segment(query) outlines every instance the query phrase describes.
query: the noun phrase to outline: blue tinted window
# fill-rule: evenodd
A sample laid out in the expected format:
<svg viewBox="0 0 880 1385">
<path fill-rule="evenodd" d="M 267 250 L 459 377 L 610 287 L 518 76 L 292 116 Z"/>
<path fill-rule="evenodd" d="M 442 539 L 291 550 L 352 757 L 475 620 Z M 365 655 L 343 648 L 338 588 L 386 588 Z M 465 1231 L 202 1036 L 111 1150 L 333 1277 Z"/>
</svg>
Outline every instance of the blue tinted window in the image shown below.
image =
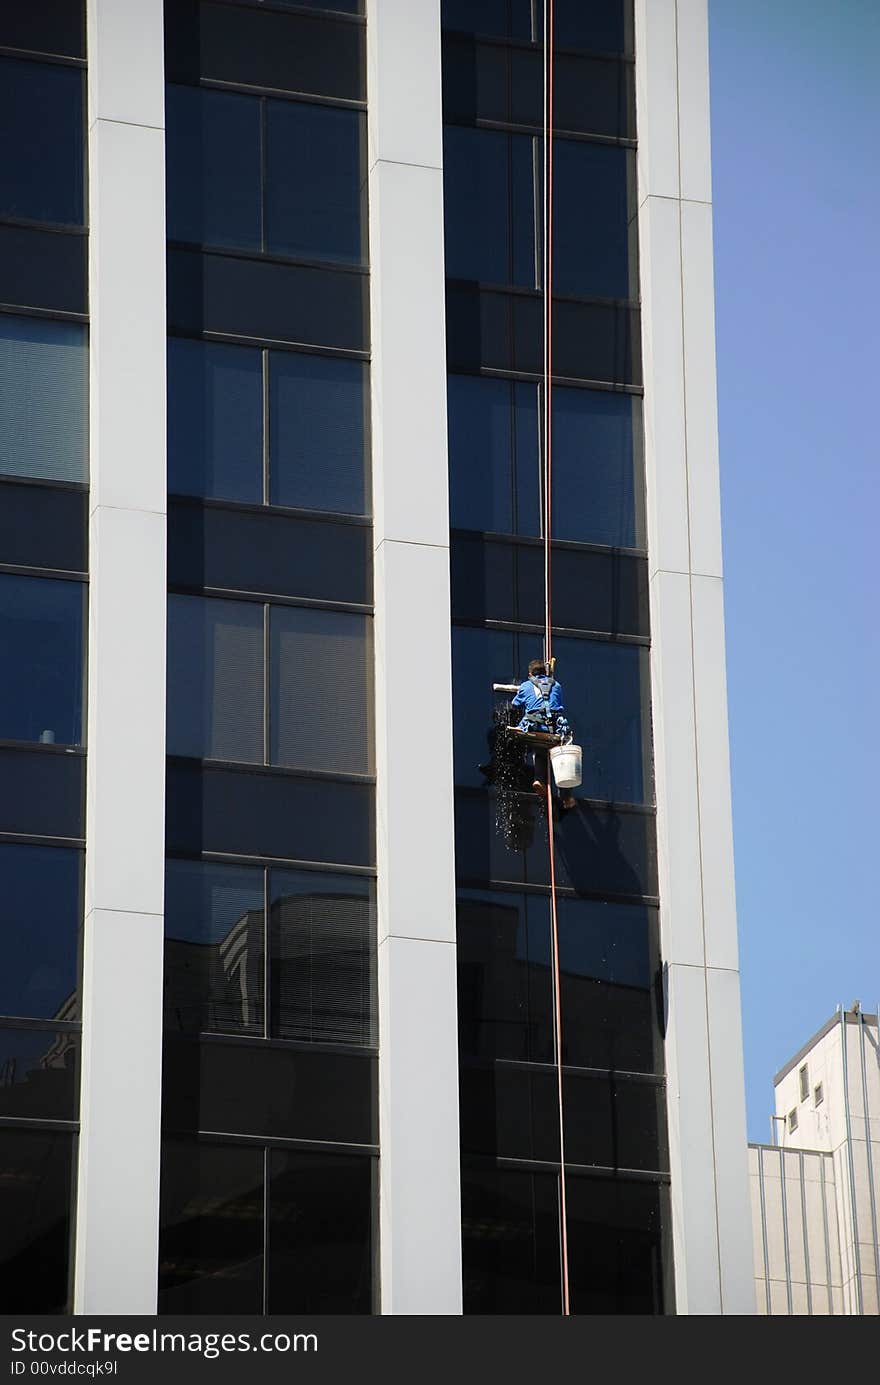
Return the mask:
<svg viewBox="0 0 880 1385">
<path fill-rule="evenodd" d="M 84 597 L 81 583 L 38 578 L 4 575 L 0 577 L 0 666 L 4 670 L 0 685 L 0 739 L 79 745 L 83 737 L 83 629 Z"/>
<path fill-rule="evenodd" d="M 3 132 L 3 157 L 0 161 L 0 215 L 66 225 L 83 225 L 84 216 L 83 195 L 83 73 L 77 68 L 0 58 L 0 128 Z"/>
<path fill-rule="evenodd" d="M 170 596 L 168 608 L 167 745 L 168 754 L 263 763 L 263 605 L 185 596 Z"/>
<path fill-rule="evenodd" d="M 367 439 L 369 400 L 366 365 L 360 362 L 296 353 L 271 353 L 270 358 L 270 502 L 295 507 L 358 514 L 368 513 L 370 508 L 367 493 Z"/>
<path fill-rule="evenodd" d="M 372 667 L 372 619 L 364 615 L 299 607 L 272 607 L 270 633 L 271 704 L 270 715 L 271 763 L 295 768 L 354 773 L 371 773 L 373 764 Z"/>
<path fill-rule="evenodd" d="M 541 425 L 537 386 L 480 377 L 450 375 L 448 391 L 451 523 L 453 527 L 536 536 L 542 534 L 542 518 L 539 434 Z M 554 539 L 632 547 L 644 543 L 641 455 L 641 401 L 631 395 L 556 387 L 553 391 L 553 535 Z"/>
<path fill-rule="evenodd" d="M 263 499 L 263 430 L 262 357 L 258 349 L 170 337 L 168 344 L 168 490 L 173 493 L 258 503 Z"/>
<path fill-rule="evenodd" d="M 170 859 L 166 866 L 165 929 L 165 1029 L 193 1032 L 211 1031 L 264 1034 L 264 968 L 265 964 L 264 879 L 263 870 Z"/>
<path fill-rule="evenodd" d="M 284 254 L 359 264 L 366 261 L 366 225 L 363 211 L 365 120 L 359 112 L 301 103 L 271 101 L 267 102 L 267 249 Z"/>
<path fill-rule="evenodd" d="M 88 480 L 87 446 L 88 359 L 86 329 L 78 324 L 0 314 L 0 471 L 4 474 L 84 483 Z"/>
<path fill-rule="evenodd" d="M 169 239 L 218 246 L 259 249 L 261 245 L 261 214 L 260 171 L 261 163 L 260 104 L 257 99 L 234 94 L 170 85 L 166 89 L 166 135 L 167 229 Z"/>
<path fill-rule="evenodd" d="M 0 1299 L 7 1314 L 64 1314 L 70 1311 L 70 1282 L 72 1199 L 75 1177 L 75 1134 L 65 1131 L 7 1128 L 0 1130 Z"/>
<path fill-rule="evenodd" d="M 441 19 L 444 28 L 456 31 L 529 40 L 532 36 L 531 0 L 442 0 Z"/>
<path fill-rule="evenodd" d="M 534 163 L 536 144 L 530 136 L 450 126 L 444 131 L 444 161 L 446 268 L 448 277 L 498 284 L 512 283 L 530 287 L 536 284 L 535 240 L 535 190 Z"/>
<path fill-rule="evenodd" d="M 574 795 L 604 800 L 638 803 L 652 800 L 647 650 L 611 642 L 557 637 L 554 641 L 558 678 L 562 686 L 566 713 L 583 752 L 583 784 Z M 457 784 L 478 786 L 486 781 L 479 767 L 489 761 L 494 706 L 510 696 L 492 693 L 492 683 L 518 682 L 525 677 L 529 659 L 540 656 L 540 636 L 464 627 L 453 627 L 453 687 L 456 700 L 455 777 Z"/>
<path fill-rule="evenodd" d="M 619 147 L 588 142 L 555 139 L 553 153 L 553 252 L 552 281 L 554 294 L 625 298 L 635 296 L 628 251 L 629 229 L 628 174 L 631 151 Z"/>
<path fill-rule="evenodd" d="M 450 502 L 452 527 L 538 536 L 541 531 L 541 503 L 538 446 L 539 427 L 537 386 L 470 376 L 451 375 L 448 379 L 448 440 L 450 464 Z"/>
<path fill-rule="evenodd" d="M 81 880 L 82 858 L 80 851 L 61 848 L 10 844 L 0 846 L 0 878 L 4 882 L 0 898 L 0 935 L 3 939 L 4 966 L 0 972 L 0 1015 L 40 1019 L 77 1019 L 79 1011 L 77 1003 L 78 943 L 81 914 Z"/>
</svg>

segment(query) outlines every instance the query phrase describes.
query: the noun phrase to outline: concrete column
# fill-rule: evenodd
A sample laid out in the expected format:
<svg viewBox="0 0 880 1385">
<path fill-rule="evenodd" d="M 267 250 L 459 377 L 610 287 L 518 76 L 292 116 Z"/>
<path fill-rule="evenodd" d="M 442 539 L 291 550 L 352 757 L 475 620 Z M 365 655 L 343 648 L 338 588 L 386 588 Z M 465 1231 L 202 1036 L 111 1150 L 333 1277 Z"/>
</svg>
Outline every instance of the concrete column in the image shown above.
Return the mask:
<svg viewBox="0 0 880 1385">
<path fill-rule="evenodd" d="M 440 32 L 440 0 L 367 0 L 372 349 L 372 403 L 376 586 L 376 655 L 380 1049 L 381 1289 L 384 1314 L 460 1314 L 461 1266 L 450 631 Z"/>
<path fill-rule="evenodd" d="M 90 269 L 90 583 L 86 891 L 83 976 L 83 1042 L 80 1145 L 74 1305 L 78 1314 L 153 1314 L 156 1309 L 162 1026 L 165 723 L 165 268 L 163 0 L 88 0 L 88 50 Z"/>
<path fill-rule="evenodd" d="M 715 374 L 707 0 L 636 0 L 636 73 L 638 126 L 639 230 L 642 286 L 648 529 L 652 632 L 652 689 L 655 732 L 662 947 L 667 973 L 667 1060 L 677 1312 L 691 1314 L 752 1314 L 755 1310 L 747 1156 L 727 728 Z"/>
</svg>

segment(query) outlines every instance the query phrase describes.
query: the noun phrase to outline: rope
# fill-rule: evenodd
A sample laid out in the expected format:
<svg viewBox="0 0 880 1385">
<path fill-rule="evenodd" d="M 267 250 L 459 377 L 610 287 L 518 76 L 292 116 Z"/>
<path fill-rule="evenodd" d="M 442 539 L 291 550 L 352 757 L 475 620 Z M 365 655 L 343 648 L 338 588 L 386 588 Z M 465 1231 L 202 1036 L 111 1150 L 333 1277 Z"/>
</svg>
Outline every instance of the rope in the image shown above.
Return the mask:
<svg viewBox="0 0 880 1385">
<path fill-rule="evenodd" d="M 552 576 L 551 553 L 552 489 L 552 294 L 553 172 L 553 61 L 552 56 L 553 38 L 554 0 L 544 0 L 544 118 L 543 139 L 544 161 L 544 238 L 543 251 L 544 273 L 544 540 L 545 617 L 544 634 L 544 658 L 549 667 L 552 656 Z M 560 1160 L 560 1239 L 563 1315 L 570 1316 L 569 1270 L 563 1092 L 561 991 L 551 769 L 548 763 L 546 796 L 550 883 L 550 901 L 554 1007 L 554 1056 L 557 1075 Z"/>
</svg>

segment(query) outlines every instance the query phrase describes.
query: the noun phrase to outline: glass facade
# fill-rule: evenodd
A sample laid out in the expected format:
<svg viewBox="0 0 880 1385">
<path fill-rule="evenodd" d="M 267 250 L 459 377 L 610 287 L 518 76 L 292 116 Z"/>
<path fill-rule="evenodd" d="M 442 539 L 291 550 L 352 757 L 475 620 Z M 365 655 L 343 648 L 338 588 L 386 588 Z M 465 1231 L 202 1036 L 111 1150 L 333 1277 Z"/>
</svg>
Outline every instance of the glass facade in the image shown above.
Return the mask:
<svg viewBox="0 0 880 1385">
<path fill-rule="evenodd" d="M 228 6 L 205 0 L 200 5 L 167 4 L 168 488 L 167 874 L 159 1312 L 374 1312 L 378 1133 L 372 591 L 369 446 L 364 27 L 360 5 Z"/>
<path fill-rule="evenodd" d="M 0 657 L 0 932 L 4 961 L 0 986 L 0 1299 L 7 1313 L 67 1313 L 71 1299 L 71 1247 L 79 1106 L 80 974 L 84 848 L 88 380 L 85 165 L 85 7 L 74 0 L 65 6 L 5 6 L 0 17 L 0 302 Z"/>
<path fill-rule="evenodd" d="M 565 1177 L 570 1305 L 573 1314 L 672 1312 L 651 722 L 634 183 L 631 10 L 625 0 L 594 6 L 557 3 L 554 53 L 553 254 L 554 332 L 552 546 L 553 649 L 568 715 L 585 760 L 572 809 L 554 813 L 559 949 L 564 1169 L 560 1159 L 547 808 L 530 787 L 535 770 L 502 791 L 496 783 L 499 697 L 492 683 L 518 683 L 544 647 L 544 514 L 542 10 L 530 2 L 463 4 L 443 4 L 443 47 L 449 435 L 464 1306 L 467 1313 L 560 1313 L 562 1305 L 560 1177 Z"/>
</svg>

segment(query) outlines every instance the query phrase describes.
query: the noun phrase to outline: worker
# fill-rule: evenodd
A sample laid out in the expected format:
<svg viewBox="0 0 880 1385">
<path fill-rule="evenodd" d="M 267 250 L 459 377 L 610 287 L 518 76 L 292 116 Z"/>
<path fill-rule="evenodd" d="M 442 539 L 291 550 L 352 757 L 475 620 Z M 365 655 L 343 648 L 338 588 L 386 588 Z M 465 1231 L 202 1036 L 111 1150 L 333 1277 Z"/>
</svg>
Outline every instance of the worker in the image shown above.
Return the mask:
<svg viewBox="0 0 880 1385">
<path fill-rule="evenodd" d="M 563 740 L 570 739 L 571 734 L 569 724 L 564 714 L 564 708 L 562 687 L 544 661 L 534 658 L 528 665 L 528 678 L 521 683 L 511 703 L 514 708 L 523 708 L 523 715 L 518 725 L 520 731 L 542 732 L 558 736 Z M 539 795 L 546 791 L 546 782 L 538 775 L 537 754 L 541 754 L 546 766 L 546 755 L 532 750 L 529 758 L 535 773 L 533 788 Z M 574 807 L 574 799 L 567 789 L 561 796 L 562 805 L 566 808 Z"/>
</svg>

